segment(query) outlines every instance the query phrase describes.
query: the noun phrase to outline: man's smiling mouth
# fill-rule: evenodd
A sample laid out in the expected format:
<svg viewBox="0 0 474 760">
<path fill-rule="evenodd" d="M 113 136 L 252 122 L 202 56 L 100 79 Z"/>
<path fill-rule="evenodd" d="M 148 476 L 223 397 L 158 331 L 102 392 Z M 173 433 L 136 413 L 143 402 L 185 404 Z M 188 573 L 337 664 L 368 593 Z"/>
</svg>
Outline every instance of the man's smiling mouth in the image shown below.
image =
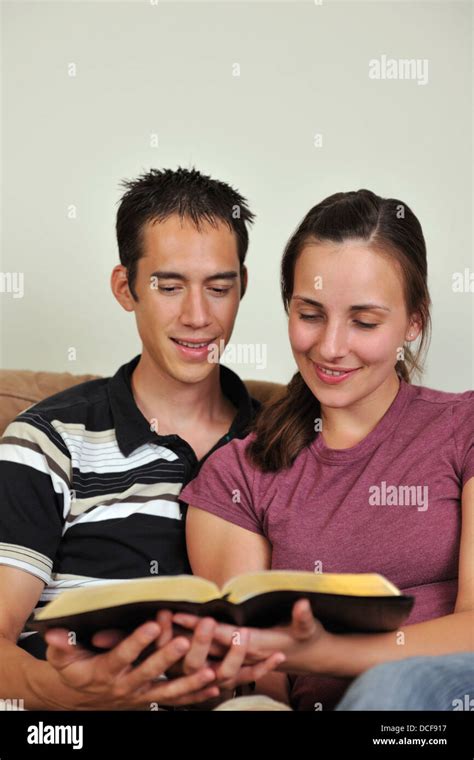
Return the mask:
<svg viewBox="0 0 474 760">
<path fill-rule="evenodd" d="M 183 339 L 171 338 L 172 341 L 181 346 L 192 349 L 201 349 L 206 347 L 212 344 L 217 338 L 207 339 L 203 339 L 199 340 L 195 339 Z"/>
</svg>

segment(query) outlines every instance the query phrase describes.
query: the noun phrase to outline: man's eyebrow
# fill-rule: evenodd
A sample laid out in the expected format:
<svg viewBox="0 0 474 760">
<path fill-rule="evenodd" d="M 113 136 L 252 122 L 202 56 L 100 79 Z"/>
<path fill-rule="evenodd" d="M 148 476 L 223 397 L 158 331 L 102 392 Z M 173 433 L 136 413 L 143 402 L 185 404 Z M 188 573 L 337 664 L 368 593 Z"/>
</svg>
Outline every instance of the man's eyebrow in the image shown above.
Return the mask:
<svg viewBox="0 0 474 760">
<path fill-rule="evenodd" d="M 167 271 L 156 271 L 151 274 L 150 277 L 156 277 L 160 279 L 176 279 L 180 281 L 187 281 L 188 278 L 179 272 Z M 205 282 L 206 282 L 218 279 L 235 279 L 238 277 L 238 273 L 232 269 L 228 271 L 218 272 L 211 275 L 205 278 Z"/>
<path fill-rule="evenodd" d="M 359 304 L 353 305 L 349 307 L 349 311 L 353 312 L 367 310 L 374 310 L 374 309 L 387 311 L 391 311 L 390 308 L 378 304 L 372 303 L 368 303 L 364 304 Z M 291 299 L 299 300 L 310 305 L 323 309 L 325 308 L 323 304 L 315 300 L 299 295 L 295 295 Z"/>
</svg>

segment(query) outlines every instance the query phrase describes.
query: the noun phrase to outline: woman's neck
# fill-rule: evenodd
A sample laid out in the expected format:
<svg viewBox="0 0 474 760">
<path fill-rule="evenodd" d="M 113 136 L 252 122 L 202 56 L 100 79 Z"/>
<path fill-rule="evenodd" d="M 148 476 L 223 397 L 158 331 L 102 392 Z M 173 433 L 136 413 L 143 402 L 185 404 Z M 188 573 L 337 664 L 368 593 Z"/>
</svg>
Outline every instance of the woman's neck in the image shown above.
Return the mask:
<svg viewBox="0 0 474 760">
<path fill-rule="evenodd" d="M 330 448 L 337 449 L 351 448 L 363 440 L 376 426 L 390 407 L 398 393 L 400 385 L 400 379 L 395 372 L 374 391 L 354 404 L 343 408 L 338 408 L 322 406 L 321 410 L 322 422 L 322 436 L 326 445 Z"/>
</svg>

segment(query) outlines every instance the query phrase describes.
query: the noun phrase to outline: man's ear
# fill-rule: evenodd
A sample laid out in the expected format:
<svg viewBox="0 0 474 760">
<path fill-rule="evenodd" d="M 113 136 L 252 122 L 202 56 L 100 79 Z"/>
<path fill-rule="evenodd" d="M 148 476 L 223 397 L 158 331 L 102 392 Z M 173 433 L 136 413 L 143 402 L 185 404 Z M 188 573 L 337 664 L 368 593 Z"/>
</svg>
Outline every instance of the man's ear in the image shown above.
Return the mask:
<svg viewBox="0 0 474 760">
<path fill-rule="evenodd" d="M 245 265 L 244 264 L 241 268 L 241 290 L 240 299 L 242 299 L 246 291 L 248 283 L 248 274 L 247 269 Z"/>
<path fill-rule="evenodd" d="M 112 271 L 110 284 L 113 293 L 116 299 L 126 311 L 131 312 L 135 310 L 135 302 L 129 288 L 128 282 L 127 269 L 122 265 L 116 265 Z"/>
</svg>

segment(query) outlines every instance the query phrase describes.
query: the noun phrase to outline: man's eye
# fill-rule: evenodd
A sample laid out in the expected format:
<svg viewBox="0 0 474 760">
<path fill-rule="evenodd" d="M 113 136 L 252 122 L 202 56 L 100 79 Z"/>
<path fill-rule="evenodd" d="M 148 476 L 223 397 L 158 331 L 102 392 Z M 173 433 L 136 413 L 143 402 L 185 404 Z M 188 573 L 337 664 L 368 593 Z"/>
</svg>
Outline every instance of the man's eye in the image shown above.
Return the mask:
<svg viewBox="0 0 474 760">
<path fill-rule="evenodd" d="M 167 293 L 176 291 L 178 289 L 174 286 L 171 286 L 167 287 L 163 286 L 159 286 L 160 293 L 161 292 L 165 292 Z"/>
<path fill-rule="evenodd" d="M 212 287 L 211 290 L 215 293 L 221 295 L 226 293 L 229 292 L 230 288 L 218 288 Z"/>
</svg>

